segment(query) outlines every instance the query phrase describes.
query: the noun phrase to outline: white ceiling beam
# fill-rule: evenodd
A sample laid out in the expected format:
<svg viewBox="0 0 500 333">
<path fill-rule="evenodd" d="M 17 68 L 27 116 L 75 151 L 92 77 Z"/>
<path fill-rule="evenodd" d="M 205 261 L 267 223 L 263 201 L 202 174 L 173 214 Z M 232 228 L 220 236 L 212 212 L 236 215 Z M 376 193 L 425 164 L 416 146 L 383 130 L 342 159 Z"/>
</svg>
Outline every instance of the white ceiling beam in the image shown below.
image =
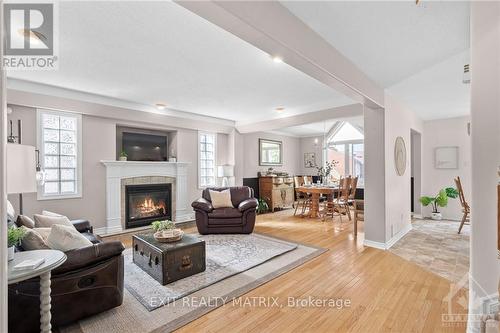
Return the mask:
<svg viewBox="0 0 500 333">
<path fill-rule="evenodd" d="M 253 123 L 241 125 L 236 125 L 237 130 L 241 133 L 247 133 L 265 131 L 271 131 L 294 126 L 319 122 L 331 119 L 342 119 L 359 116 L 363 116 L 363 104 L 351 104 L 347 105 L 298 115 Z"/>
<path fill-rule="evenodd" d="M 234 124 L 227 124 L 227 120 L 221 123 L 207 121 L 203 121 L 199 119 L 195 120 L 189 118 L 174 116 L 166 114 L 159 110 L 155 112 L 97 103 L 90 102 L 69 98 L 23 91 L 12 89 L 7 89 L 7 103 L 10 104 L 38 108 L 42 108 L 73 112 L 97 117 L 115 119 L 125 122 L 136 124 L 145 124 L 159 126 L 166 129 L 172 129 L 179 128 L 195 130 L 201 130 L 219 133 L 224 133 L 229 134 L 234 128 Z"/>
<path fill-rule="evenodd" d="M 180 5 L 271 55 L 280 56 L 288 64 L 359 102 L 373 108 L 380 108 L 384 106 L 384 90 L 367 77 L 364 73 L 330 44 L 277 1 L 175 1 Z"/>
</svg>

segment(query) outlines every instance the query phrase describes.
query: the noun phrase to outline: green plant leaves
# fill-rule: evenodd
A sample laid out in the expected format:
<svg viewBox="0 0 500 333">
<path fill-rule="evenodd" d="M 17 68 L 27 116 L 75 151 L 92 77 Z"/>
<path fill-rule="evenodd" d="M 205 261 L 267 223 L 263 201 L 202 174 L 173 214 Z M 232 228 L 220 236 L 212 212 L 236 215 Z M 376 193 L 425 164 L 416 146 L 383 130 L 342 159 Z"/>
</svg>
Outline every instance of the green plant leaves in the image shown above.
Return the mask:
<svg viewBox="0 0 500 333">
<path fill-rule="evenodd" d="M 449 187 L 445 189 L 446 193 L 449 198 L 457 198 L 459 194 L 459 193 L 456 189 L 452 187 Z"/>
<path fill-rule="evenodd" d="M 448 197 L 447 193 L 445 189 L 442 189 L 436 197 L 435 200 L 437 206 L 442 207 L 446 207 L 448 202 Z"/>
<path fill-rule="evenodd" d="M 420 202 L 423 206 L 427 206 L 433 202 L 434 202 L 435 198 L 430 197 L 426 196 L 422 196 L 419 200 Z"/>
</svg>

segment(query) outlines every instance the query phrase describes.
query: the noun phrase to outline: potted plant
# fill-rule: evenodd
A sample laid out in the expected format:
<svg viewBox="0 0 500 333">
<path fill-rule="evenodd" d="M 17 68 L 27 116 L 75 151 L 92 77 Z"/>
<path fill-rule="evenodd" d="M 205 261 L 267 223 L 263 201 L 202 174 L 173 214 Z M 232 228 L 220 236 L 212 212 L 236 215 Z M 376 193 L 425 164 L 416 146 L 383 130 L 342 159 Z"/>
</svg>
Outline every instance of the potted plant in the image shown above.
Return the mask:
<svg viewBox="0 0 500 333">
<path fill-rule="evenodd" d="M 164 220 L 160 221 L 155 221 L 150 225 L 155 232 L 153 236 L 157 241 L 162 242 L 174 242 L 182 239 L 184 232 L 180 229 L 175 227 L 175 223 L 169 220 Z"/>
<path fill-rule="evenodd" d="M 258 200 L 258 205 L 256 210 L 257 214 L 262 214 L 268 212 L 269 208 L 268 203 L 267 205 L 267 201 L 261 198 L 259 199 Z"/>
<path fill-rule="evenodd" d="M 20 244 L 21 241 L 25 235 L 25 230 L 21 228 L 10 227 L 9 229 L 8 227 L 8 261 L 10 261 L 14 259 L 15 246 Z"/>
<path fill-rule="evenodd" d="M 316 167 L 321 183 L 326 184 L 334 167 L 338 165 L 338 161 L 333 160 L 329 162 L 327 161 L 324 166 Z"/>
<path fill-rule="evenodd" d="M 434 220 L 441 220 L 443 215 L 439 212 L 438 207 L 446 207 L 448 203 L 448 198 L 457 198 L 459 193 L 455 188 L 449 187 L 447 188 L 441 189 L 437 195 L 433 197 L 426 196 L 422 196 L 419 200 L 423 206 L 427 206 L 431 204 L 433 209 L 430 217 Z"/>
<path fill-rule="evenodd" d="M 123 149 L 120 153 L 119 160 L 122 161 L 127 161 L 128 155 Z"/>
</svg>

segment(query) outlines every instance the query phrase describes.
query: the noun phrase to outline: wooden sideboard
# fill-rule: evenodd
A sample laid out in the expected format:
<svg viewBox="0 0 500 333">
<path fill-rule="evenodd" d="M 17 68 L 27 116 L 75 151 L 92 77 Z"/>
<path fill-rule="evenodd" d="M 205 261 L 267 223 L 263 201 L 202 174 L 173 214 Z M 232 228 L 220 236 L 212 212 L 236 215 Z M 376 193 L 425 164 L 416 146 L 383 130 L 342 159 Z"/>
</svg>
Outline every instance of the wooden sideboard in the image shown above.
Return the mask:
<svg viewBox="0 0 500 333">
<path fill-rule="evenodd" d="M 270 211 L 273 212 L 277 208 L 283 208 L 292 207 L 294 202 L 294 186 L 293 177 L 271 176 L 260 176 L 259 179 L 259 197 L 267 202 L 269 206 Z"/>
</svg>

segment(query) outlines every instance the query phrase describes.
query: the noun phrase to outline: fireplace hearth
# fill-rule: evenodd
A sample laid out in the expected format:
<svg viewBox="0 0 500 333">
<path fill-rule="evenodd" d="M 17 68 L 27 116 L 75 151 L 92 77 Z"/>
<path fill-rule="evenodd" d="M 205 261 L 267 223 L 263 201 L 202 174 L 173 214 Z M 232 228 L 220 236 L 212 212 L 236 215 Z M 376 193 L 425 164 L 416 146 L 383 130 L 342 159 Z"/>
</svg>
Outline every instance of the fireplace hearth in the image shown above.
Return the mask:
<svg viewBox="0 0 500 333">
<path fill-rule="evenodd" d="M 143 185 L 125 185 L 125 192 L 126 195 L 125 200 L 126 205 L 125 210 L 126 216 L 125 225 L 125 229 L 146 226 L 157 220 L 172 219 L 172 188 L 171 184 L 145 184 Z"/>
</svg>

